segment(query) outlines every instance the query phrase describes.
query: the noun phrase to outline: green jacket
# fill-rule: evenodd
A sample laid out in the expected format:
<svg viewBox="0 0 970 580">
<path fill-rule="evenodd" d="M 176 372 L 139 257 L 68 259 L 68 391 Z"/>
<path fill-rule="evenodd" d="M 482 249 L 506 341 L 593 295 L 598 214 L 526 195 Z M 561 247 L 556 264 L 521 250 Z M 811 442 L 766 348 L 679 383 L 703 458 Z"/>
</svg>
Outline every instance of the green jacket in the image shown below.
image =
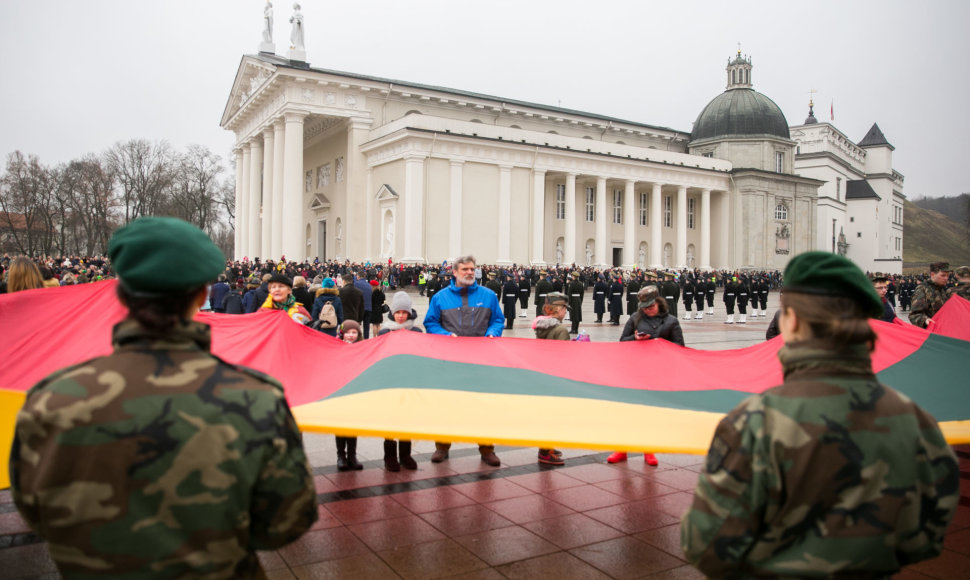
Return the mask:
<svg viewBox="0 0 970 580">
<path fill-rule="evenodd" d="M 944 535 L 959 500 L 959 473 L 956 459 L 933 418 L 906 397 L 876 381 L 866 347 L 847 348 L 838 352 L 804 347 L 783 347 L 779 353 L 785 376 L 784 384 L 745 400 L 722 420 L 716 431 L 690 508 L 681 521 L 682 546 L 689 561 L 711 578 L 789 577 L 852 574 L 852 578 L 885 577 L 908 565 L 940 554 Z"/>
<path fill-rule="evenodd" d="M 131 318 L 116 325 L 113 335 L 114 353 L 56 372 L 31 389 L 17 421 L 10 466 L 13 494 L 18 509 L 32 528 L 48 542 L 50 554 L 65 578 L 195 577 L 258 578 L 264 575 L 254 551 L 277 549 L 301 536 L 317 518 L 315 488 L 299 432 L 279 383 L 265 375 L 227 363 L 211 354 L 209 325 L 186 321 L 165 336 L 152 335 Z"/>
</svg>

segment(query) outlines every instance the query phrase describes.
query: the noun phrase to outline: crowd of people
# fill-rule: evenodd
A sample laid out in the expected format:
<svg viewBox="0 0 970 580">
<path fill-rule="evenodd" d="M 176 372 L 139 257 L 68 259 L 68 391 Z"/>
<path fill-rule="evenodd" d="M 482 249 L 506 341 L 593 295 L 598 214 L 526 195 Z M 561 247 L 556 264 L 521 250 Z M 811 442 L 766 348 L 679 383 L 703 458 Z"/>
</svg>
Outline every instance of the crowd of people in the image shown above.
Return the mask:
<svg viewBox="0 0 970 580">
<path fill-rule="evenodd" d="M 392 332 L 421 332 L 410 295 L 400 287 L 414 284 L 431 299 L 421 325 L 426 333 L 457 337 L 500 337 L 516 317 L 526 317 L 530 296 L 537 311 L 531 326 L 538 340 L 570 340 L 576 332 L 587 287 L 592 288 L 596 319 L 619 326 L 624 298 L 628 317 L 618 341 L 664 340 L 684 345 L 677 307 L 683 297 L 685 322 L 711 315 L 718 287 L 729 323 L 765 313 L 767 293 L 781 285 L 781 307 L 774 320 L 786 343 L 779 353 L 785 383 L 743 402 L 718 425 L 691 506 L 682 518 L 682 546 L 688 560 L 711 577 L 833 575 L 880 577 L 938 553 L 958 495 L 956 459 L 932 417 L 874 377 L 870 357 L 876 338 L 867 319 L 887 315 L 888 288 L 899 278 L 866 275 L 846 258 L 821 251 L 794 256 L 785 272 L 620 271 L 583 268 L 501 268 L 478 265 L 473 256 L 460 256 L 446 267 L 336 263 L 228 262 L 202 231 L 173 218 L 142 218 L 117 231 L 109 244 L 109 259 L 3 260 L 6 292 L 119 276 L 117 292 L 129 315 L 113 329 L 114 353 L 53 374 L 31 389 L 18 418 L 10 465 L 14 501 L 26 521 L 57 549 L 50 552 L 62 574 L 125 575 L 147 570 L 174 576 L 260 577 L 255 550 L 277 548 L 300 537 L 317 519 L 313 477 L 281 385 L 268 376 L 211 356 L 209 326 L 193 319 L 199 310 L 238 313 L 277 309 L 293 320 L 350 343 Z M 956 269 L 957 283 L 951 290 L 949 264 L 937 263 L 912 294 L 910 319 L 927 326 L 947 295 L 970 291 L 970 267 Z M 388 471 L 417 468 L 410 440 L 384 440 L 384 464 Z M 338 470 L 360 470 L 355 436 L 336 436 Z M 537 452 L 540 464 L 564 465 L 561 451 L 544 447 Z M 481 442 L 478 449 L 485 465 L 501 465 L 491 442 Z M 431 462 L 447 461 L 451 443 L 438 441 Z M 105 533 L 118 538 L 108 555 L 94 540 Z M 627 452 L 617 451 L 607 461 L 626 461 Z M 656 456 L 646 452 L 645 462 L 656 466 Z"/>
</svg>

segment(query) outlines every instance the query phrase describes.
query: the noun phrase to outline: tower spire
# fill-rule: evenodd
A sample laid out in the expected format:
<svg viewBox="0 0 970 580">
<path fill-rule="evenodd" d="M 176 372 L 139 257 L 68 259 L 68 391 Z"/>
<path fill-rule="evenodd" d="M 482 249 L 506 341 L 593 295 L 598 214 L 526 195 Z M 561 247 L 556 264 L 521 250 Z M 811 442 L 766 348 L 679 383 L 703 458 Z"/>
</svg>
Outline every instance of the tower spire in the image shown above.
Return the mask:
<svg viewBox="0 0 970 580">
<path fill-rule="evenodd" d="M 727 68 L 727 89 L 752 88 L 751 74 L 752 64 L 750 56 L 742 56 L 740 48 L 740 43 L 738 43 L 738 48 L 737 55 L 733 60 L 729 58 Z"/>
<path fill-rule="evenodd" d="M 807 117 L 804 122 L 805 125 L 813 124 L 817 124 L 818 122 L 814 115 L 813 106 L 814 108 L 813 96 L 817 91 L 813 89 L 809 91 L 810 96 L 809 107 L 809 113 Z"/>
</svg>

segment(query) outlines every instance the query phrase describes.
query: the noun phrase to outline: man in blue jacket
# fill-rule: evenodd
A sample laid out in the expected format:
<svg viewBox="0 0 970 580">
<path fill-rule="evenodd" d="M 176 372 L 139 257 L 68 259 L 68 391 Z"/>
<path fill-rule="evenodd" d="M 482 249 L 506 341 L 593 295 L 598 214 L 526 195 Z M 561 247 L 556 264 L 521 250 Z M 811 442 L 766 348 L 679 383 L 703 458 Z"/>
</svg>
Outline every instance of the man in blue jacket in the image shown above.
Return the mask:
<svg viewBox="0 0 970 580">
<path fill-rule="evenodd" d="M 479 285 L 475 279 L 476 261 L 473 256 L 463 256 L 454 260 L 454 282 L 433 295 L 423 324 L 427 333 L 455 336 L 475 336 L 500 337 L 504 328 L 505 318 L 499 305 L 498 298 L 494 292 Z M 489 444 L 479 444 L 482 461 L 491 466 L 500 466 L 500 461 L 494 452 L 494 446 Z M 430 459 L 434 464 L 447 460 L 451 443 L 436 442 L 436 450 Z"/>
</svg>

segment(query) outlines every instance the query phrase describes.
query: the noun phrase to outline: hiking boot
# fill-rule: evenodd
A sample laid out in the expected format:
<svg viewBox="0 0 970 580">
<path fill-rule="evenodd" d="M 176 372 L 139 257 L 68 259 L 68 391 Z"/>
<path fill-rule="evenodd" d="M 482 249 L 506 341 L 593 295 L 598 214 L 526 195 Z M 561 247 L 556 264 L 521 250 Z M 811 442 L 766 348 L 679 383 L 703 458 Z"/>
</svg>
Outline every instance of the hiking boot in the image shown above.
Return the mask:
<svg viewBox="0 0 970 580">
<path fill-rule="evenodd" d="M 346 452 L 338 452 L 337 457 L 337 467 L 338 471 L 347 471 L 351 469 L 348 465 L 346 456 Z"/>
<path fill-rule="evenodd" d="M 358 462 L 356 457 L 357 441 L 357 437 L 346 438 L 347 454 L 347 470 L 362 470 L 363 466 Z"/>
<path fill-rule="evenodd" d="M 481 460 L 488 465 L 493 467 L 497 467 L 501 465 L 501 461 L 493 451 L 489 450 L 481 452 Z"/>
<path fill-rule="evenodd" d="M 564 465 L 564 461 L 561 456 L 556 454 L 554 450 L 540 450 L 538 454 L 538 462 L 542 464 L 555 465 Z"/>
<path fill-rule="evenodd" d="M 650 466 L 657 466 L 659 462 L 656 457 L 653 453 L 645 453 L 644 456 L 645 463 Z"/>
<path fill-rule="evenodd" d="M 627 452 L 615 452 L 607 458 L 607 463 L 617 463 L 627 461 Z"/>
<path fill-rule="evenodd" d="M 449 458 L 450 443 L 441 443 L 435 442 L 436 449 L 430 459 L 432 463 L 440 463 Z"/>
</svg>

